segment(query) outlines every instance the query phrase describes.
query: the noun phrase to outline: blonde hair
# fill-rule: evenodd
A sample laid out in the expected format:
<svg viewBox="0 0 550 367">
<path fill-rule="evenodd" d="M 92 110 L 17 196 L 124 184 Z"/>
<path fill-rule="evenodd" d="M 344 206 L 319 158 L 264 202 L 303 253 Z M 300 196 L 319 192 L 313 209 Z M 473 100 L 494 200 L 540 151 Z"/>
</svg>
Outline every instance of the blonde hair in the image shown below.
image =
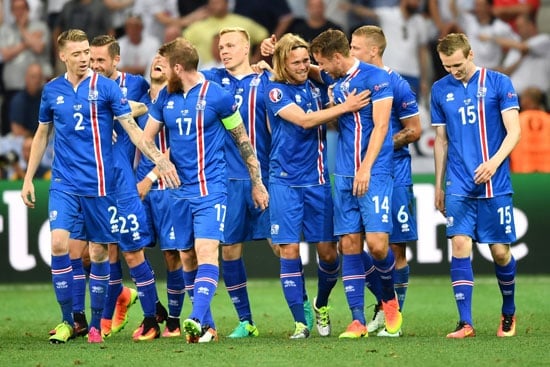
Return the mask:
<svg viewBox="0 0 550 367">
<path fill-rule="evenodd" d="M 468 39 L 465 34 L 461 33 L 451 33 L 439 40 L 437 47 L 437 52 L 442 54 L 446 56 L 450 56 L 454 54 L 458 50 L 462 50 L 464 57 L 468 57 L 471 51 L 471 47 Z"/>
<path fill-rule="evenodd" d="M 289 33 L 286 33 L 276 44 L 272 59 L 273 65 L 273 80 L 279 82 L 285 82 L 291 79 L 286 68 L 286 61 L 293 50 L 300 48 L 305 48 L 309 53 L 309 45 L 304 39 L 297 35 Z"/>
<path fill-rule="evenodd" d="M 387 43 L 385 35 L 383 31 L 380 27 L 372 25 L 366 25 L 358 28 L 352 33 L 352 36 L 357 36 L 366 38 L 376 46 L 379 50 L 378 55 L 382 56 L 385 50 Z"/>
<path fill-rule="evenodd" d="M 68 42 L 79 42 L 88 41 L 88 37 L 86 33 L 83 31 L 79 29 L 70 29 L 68 30 L 63 32 L 59 35 L 57 39 L 57 43 L 59 47 L 59 49 L 64 49 L 64 48 Z"/>
<path fill-rule="evenodd" d="M 227 33 L 238 33 L 243 35 L 247 42 L 250 42 L 250 36 L 247 30 L 241 27 L 225 27 L 227 28 L 223 28 L 219 31 L 218 35 L 221 36 Z"/>
</svg>

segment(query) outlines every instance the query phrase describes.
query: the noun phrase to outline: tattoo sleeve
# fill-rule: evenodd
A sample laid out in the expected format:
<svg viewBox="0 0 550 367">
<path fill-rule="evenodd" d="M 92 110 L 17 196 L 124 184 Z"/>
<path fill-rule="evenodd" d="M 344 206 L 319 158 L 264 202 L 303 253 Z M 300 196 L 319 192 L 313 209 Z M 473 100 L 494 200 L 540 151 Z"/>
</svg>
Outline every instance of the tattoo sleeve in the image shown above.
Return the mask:
<svg viewBox="0 0 550 367">
<path fill-rule="evenodd" d="M 394 150 L 401 148 L 405 146 L 414 141 L 411 137 L 414 133 L 413 129 L 407 128 L 405 128 L 393 135 Z"/>
<path fill-rule="evenodd" d="M 143 139 L 143 131 L 138 125 L 134 119 L 130 114 L 120 116 L 117 118 L 120 122 L 128 134 L 130 138 L 137 148 L 151 160 L 157 164 L 163 157 L 163 155 L 157 147 L 154 141 L 147 140 Z"/>
<path fill-rule="evenodd" d="M 230 130 L 229 131 L 239 150 L 241 156 L 244 162 L 248 169 L 251 180 L 252 185 L 255 186 L 262 183 L 261 176 L 260 167 L 254 150 L 251 144 L 245 128 L 242 123 L 236 127 Z"/>
</svg>

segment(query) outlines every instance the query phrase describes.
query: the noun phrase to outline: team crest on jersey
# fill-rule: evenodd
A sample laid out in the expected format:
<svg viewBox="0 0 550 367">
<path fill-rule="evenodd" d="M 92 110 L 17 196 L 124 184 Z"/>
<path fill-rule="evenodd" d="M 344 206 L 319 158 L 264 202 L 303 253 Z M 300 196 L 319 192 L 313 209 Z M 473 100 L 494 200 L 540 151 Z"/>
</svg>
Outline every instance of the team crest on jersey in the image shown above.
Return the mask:
<svg viewBox="0 0 550 367">
<path fill-rule="evenodd" d="M 224 77 L 223 79 L 222 77 L 221 84 L 224 85 L 229 85 L 230 83 L 230 79 L 226 77 Z"/>
<path fill-rule="evenodd" d="M 477 92 L 477 98 L 481 98 L 485 97 L 487 92 L 487 88 L 485 87 L 480 87 Z"/>
<path fill-rule="evenodd" d="M 93 101 L 97 101 L 99 97 L 99 94 L 97 90 L 93 90 L 92 88 L 89 93 L 88 100 Z"/>
<path fill-rule="evenodd" d="M 452 93 L 448 93 L 446 96 L 446 102 L 449 102 L 454 101 L 454 94 Z"/>
<path fill-rule="evenodd" d="M 274 88 L 269 91 L 269 98 L 273 103 L 277 103 L 278 102 L 282 99 L 283 95 L 283 92 L 278 88 Z"/>
<path fill-rule="evenodd" d="M 64 97 L 62 96 L 57 96 L 56 100 L 56 104 L 58 105 L 60 104 L 64 104 Z"/>
<path fill-rule="evenodd" d="M 295 98 L 296 103 L 300 104 L 302 101 L 301 96 L 297 94 L 296 93 Z"/>
<path fill-rule="evenodd" d="M 197 110 L 205 110 L 206 106 L 206 101 L 203 99 L 202 99 L 198 101 L 196 107 Z"/>
<path fill-rule="evenodd" d="M 175 105 L 174 101 L 171 100 L 167 102 L 166 109 L 174 109 L 174 103 Z"/>
<path fill-rule="evenodd" d="M 257 87 L 260 83 L 260 79 L 258 77 L 254 77 L 251 81 L 249 85 L 251 87 Z"/>
<path fill-rule="evenodd" d="M 127 96 L 128 91 L 126 87 L 122 87 L 120 88 L 122 93 L 122 94 L 125 99 Z"/>
<path fill-rule="evenodd" d="M 313 98 L 319 98 L 321 95 L 320 89 L 316 87 L 314 88 L 312 88 L 312 94 Z"/>
<path fill-rule="evenodd" d="M 349 82 L 347 81 L 340 84 L 340 91 L 345 94 L 349 91 Z"/>
</svg>

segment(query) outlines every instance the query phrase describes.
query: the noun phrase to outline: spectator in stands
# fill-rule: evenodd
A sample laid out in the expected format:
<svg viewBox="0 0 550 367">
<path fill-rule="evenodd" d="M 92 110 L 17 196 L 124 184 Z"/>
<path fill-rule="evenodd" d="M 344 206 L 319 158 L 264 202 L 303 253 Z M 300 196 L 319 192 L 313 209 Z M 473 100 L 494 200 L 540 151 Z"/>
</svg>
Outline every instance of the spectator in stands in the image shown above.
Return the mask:
<svg viewBox="0 0 550 367">
<path fill-rule="evenodd" d="M 286 0 L 253 1 L 247 0 L 235 0 L 235 6 L 233 12 L 251 19 L 263 26 L 267 29 L 270 34 L 274 34 L 279 39 L 285 32 L 289 31 L 288 28 L 293 20 L 293 15 L 289 6 Z"/>
<path fill-rule="evenodd" d="M 59 16 L 63 7 L 69 0 L 46 0 L 46 11 L 45 13 L 46 17 L 46 21 L 51 32 L 55 27 Z"/>
<path fill-rule="evenodd" d="M 25 88 L 25 74 L 28 66 L 33 63 L 37 62 L 41 64 L 45 75 L 49 77 L 52 75 L 52 68 L 50 62 L 49 44 L 50 34 L 47 26 L 44 22 L 30 19 L 29 5 L 26 0 L 11 0 L 11 13 L 15 23 L 10 23 L 4 22 L 0 27 L 0 59 L 2 59 L 3 65 L 2 77 L 4 88 L 4 97 L 2 105 L 1 116 L 2 124 L 0 134 L 4 135 L 10 132 L 10 127 L 9 110 L 10 102 L 14 95 Z"/>
<path fill-rule="evenodd" d="M 131 13 L 141 16 L 144 26 L 144 33 L 156 37 L 159 41 L 162 41 L 166 27 L 174 25 L 184 28 L 195 22 L 205 18 L 209 14 L 205 6 L 198 7 L 190 13 L 180 16 L 177 0 L 167 0 L 163 1 L 155 0 L 135 0 L 134 7 Z"/>
<path fill-rule="evenodd" d="M 44 12 L 44 0 L 27 0 L 28 7 L 29 11 L 29 19 L 33 21 L 42 20 Z M 12 24 L 15 22 L 14 17 L 11 12 L 11 0 L 0 0 L 0 3 L 3 3 L 3 7 L 4 8 L 0 9 L 0 14 L 3 10 L 4 14 L 3 19 L 5 23 Z M 50 2 L 50 0 L 47 1 Z"/>
<path fill-rule="evenodd" d="M 54 44 L 57 44 L 57 38 L 61 32 L 70 29 L 83 29 L 91 40 L 96 36 L 104 34 L 114 35 L 111 13 L 102 0 L 71 0 L 64 4 L 53 31 L 53 36 Z"/>
<path fill-rule="evenodd" d="M 388 7 L 395 6 L 399 5 L 399 0 L 347 0 L 342 2 L 341 6 L 345 8 L 350 6 L 352 7 L 354 6 L 367 7 L 375 9 L 381 7 Z M 377 17 L 374 17 L 359 15 L 353 12 L 347 12 L 348 16 L 348 22 L 349 26 L 350 34 L 356 29 L 361 26 L 366 25 L 379 25 Z"/>
<path fill-rule="evenodd" d="M 341 26 L 331 21 L 326 18 L 324 0 L 306 0 L 306 18 L 295 18 L 288 28 L 288 32 L 301 36 L 305 41 L 310 42 L 318 35 L 324 31 L 330 29 L 334 29 L 343 30 Z"/>
<path fill-rule="evenodd" d="M 430 74 L 429 53 L 428 45 L 429 37 L 428 24 L 420 14 L 420 0 L 400 0 L 398 4 L 393 6 L 372 8 L 359 5 L 342 5 L 346 10 L 362 17 L 376 19 L 383 30 L 387 40 L 387 45 L 383 55 L 387 65 L 396 71 L 407 81 L 418 98 L 428 93 L 428 79 Z"/>
<path fill-rule="evenodd" d="M 521 130 L 521 139 L 511 154 L 511 171 L 517 173 L 524 173 L 539 172 L 550 173 L 550 115 L 545 109 L 545 96 L 542 90 L 535 87 L 528 87 L 520 95 L 520 105 L 521 111 L 519 115 Z"/>
<path fill-rule="evenodd" d="M 493 15 L 492 6 L 493 0 L 474 0 L 474 8 L 472 12 L 467 12 L 463 10 L 454 9 L 460 28 L 464 29 L 469 41 L 475 56 L 476 64 L 483 67 L 495 69 L 501 66 L 505 55 L 505 49 L 491 39 L 496 37 L 518 39 L 519 37 L 513 31 L 510 25 Z"/>
<path fill-rule="evenodd" d="M 497 17 L 501 19 L 511 25 L 513 29 L 517 31 L 516 25 L 515 23 L 518 15 L 529 15 L 536 19 L 537 14 L 540 7 L 541 1 L 539 0 L 494 0 L 493 9 L 493 14 Z"/>
<path fill-rule="evenodd" d="M 111 11 L 112 17 L 112 26 L 115 32 L 115 38 L 121 38 L 125 33 L 125 24 L 126 20 L 131 13 L 134 4 L 134 0 L 103 0 L 106 7 Z"/>
<path fill-rule="evenodd" d="M 545 92 L 550 91 L 550 34 L 544 33 L 539 33 L 535 20 L 531 15 L 522 14 L 517 17 L 515 22 L 520 40 L 518 41 L 512 39 L 499 37 L 489 37 L 487 38 L 506 48 L 511 48 L 504 61 L 501 71 L 510 76 L 515 89 L 519 95 L 528 87 L 537 87 Z"/>
<path fill-rule="evenodd" d="M 144 75 L 150 62 L 151 56 L 155 54 L 160 46 L 160 42 L 154 37 L 143 32 L 143 21 L 139 15 L 131 15 L 126 19 L 125 26 L 125 35 L 118 40 L 120 47 L 120 62 L 117 67 L 120 71 L 136 74 Z"/>
<path fill-rule="evenodd" d="M 213 59 L 211 50 L 214 37 L 222 28 L 231 27 L 238 27 L 246 29 L 250 35 L 250 40 L 251 46 L 259 45 L 263 39 L 267 38 L 269 34 L 266 28 L 249 18 L 237 14 L 229 13 L 228 0 L 209 0 L 207 6 L 210 15 L 205 19 L 194 23 L 188 27 L 183 32 L 183 36 L 188 40 L 196 47 L 199 54 L 200 62 L 200 68 L 204 65 L 210 63 Z M 256 50 L 255 55 L 250 58 L 252 62 L 259 60 L 259 50 Z"/>
<path fill-rule="evenodd" d="M 23 136 L 27 137 L 33 135 L 38 125 L 38 114 L 41 98 L 42 89 L 45 81 L 41 65 L 37 63 L 33 63 L 27 68 L 25 76 L 25 89 L 17 93 L 12 99 L 9 107 L 10 115 L 11 131 L 14 136 Z"/>
</svg>

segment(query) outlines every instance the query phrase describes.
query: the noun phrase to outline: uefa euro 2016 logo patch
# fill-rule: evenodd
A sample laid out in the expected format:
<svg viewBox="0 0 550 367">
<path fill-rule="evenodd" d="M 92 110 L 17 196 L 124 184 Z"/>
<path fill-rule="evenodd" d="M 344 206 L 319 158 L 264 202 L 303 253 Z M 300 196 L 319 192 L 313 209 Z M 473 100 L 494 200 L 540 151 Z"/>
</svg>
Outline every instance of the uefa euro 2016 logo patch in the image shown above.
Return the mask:
<svg viewBox="0 0 550 367">
<path fill-rule="evenodd" d="M 269 91 L 269 99 L 274 103 L 275 103 L 279 102 L 282 98 L 283 94 L 282 91 L 278 88 L 274 88 Z"/>
</svg>

